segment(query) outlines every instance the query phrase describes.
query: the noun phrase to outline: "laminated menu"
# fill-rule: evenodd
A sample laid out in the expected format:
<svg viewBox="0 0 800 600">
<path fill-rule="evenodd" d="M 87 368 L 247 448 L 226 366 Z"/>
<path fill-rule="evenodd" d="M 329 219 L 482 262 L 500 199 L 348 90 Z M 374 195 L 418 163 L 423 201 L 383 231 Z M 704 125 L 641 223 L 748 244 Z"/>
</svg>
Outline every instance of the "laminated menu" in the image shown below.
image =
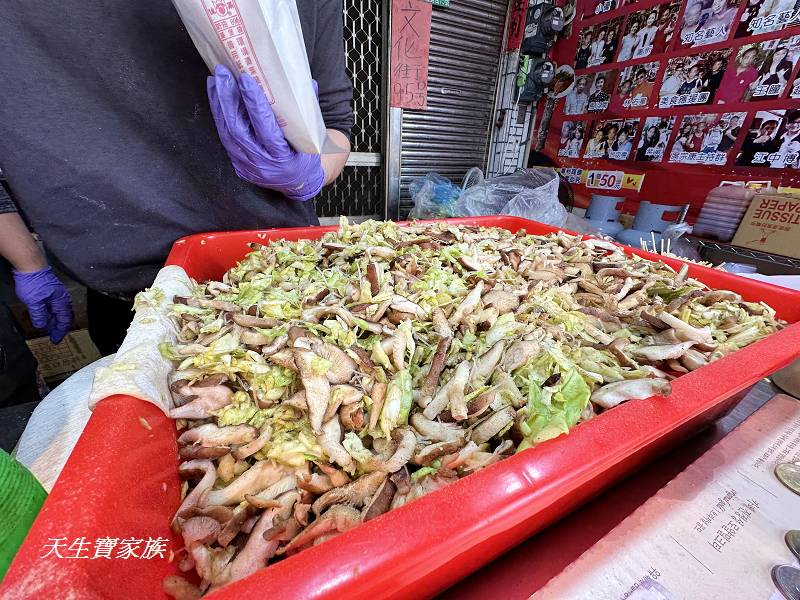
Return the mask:
<svg viewBox="0 0 800 600">
<path fill-rule="evenodd" d="M 800 461 L 800 400 L 779 394 L 689 467 L 532 597 L 537 600 L 576 600 L 581 599 L 632 600 L 716 600 L 720 598 L 782 599 L 771 581 L 770 571 L 775 564 L 798 564 L 783 539 L 786 531 L 800 528 L 800 497 L 782 485 L 773 474 L 776 463 Z"/>
</svg>

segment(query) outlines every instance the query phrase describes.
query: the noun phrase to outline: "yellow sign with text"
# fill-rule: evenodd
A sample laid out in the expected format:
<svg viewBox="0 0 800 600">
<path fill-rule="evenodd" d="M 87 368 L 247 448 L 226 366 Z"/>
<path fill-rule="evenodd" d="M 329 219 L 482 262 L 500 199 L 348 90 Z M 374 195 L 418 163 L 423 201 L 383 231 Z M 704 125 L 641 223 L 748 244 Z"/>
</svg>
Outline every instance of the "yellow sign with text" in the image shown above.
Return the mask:
<svg viewBox="0 0 800 600">
<path fill-rule="evenodd" d="M 644 174 L 639 174 L 625 173 L 621 171 L 610 171 L 590 170 L 571 167 L 557 169 L 569 184 L 581 184 L 591 189 L 614 190 L 626 189 L 640 192 L 644 178 Z"/>
</svg>

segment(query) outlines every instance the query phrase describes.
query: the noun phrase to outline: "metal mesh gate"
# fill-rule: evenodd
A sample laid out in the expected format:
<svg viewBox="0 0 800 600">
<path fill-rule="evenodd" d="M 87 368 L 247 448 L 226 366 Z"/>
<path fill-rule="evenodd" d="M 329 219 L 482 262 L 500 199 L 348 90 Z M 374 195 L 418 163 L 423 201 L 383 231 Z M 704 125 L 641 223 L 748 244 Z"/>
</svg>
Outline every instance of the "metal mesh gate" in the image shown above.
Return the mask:
<svg viewBox="0 0 800 600">
<path fill-rule="evenodd" d="M 332 185 L 324 189 L 316 199 L 317 213 L 320 217 L 335 217 L 341 215 L 384 215 L 384 172 L 379 159 L 383 144 L 382 133 L 383 108 L 382 103 L 382 72 L 384 64 L 384 35 L 385 1 L 367 0 L 343 0 L 345 45 L 347 66 L 354 88 L 354 104 L 355 124 L 351 138 L 353 156 L 351 162 L 373 162 L 379 166 L 347 166 L 339 179 Z M 374 155 L 367 158 L 363 154 Z"/>
</svg>

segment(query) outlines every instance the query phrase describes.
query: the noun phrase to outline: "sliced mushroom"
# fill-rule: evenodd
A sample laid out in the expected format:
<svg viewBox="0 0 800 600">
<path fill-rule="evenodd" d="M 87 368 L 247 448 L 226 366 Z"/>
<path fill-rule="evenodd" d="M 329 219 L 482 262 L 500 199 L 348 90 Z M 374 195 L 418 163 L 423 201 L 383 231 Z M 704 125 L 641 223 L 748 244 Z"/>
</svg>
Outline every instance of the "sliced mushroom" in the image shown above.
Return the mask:
<svg viewBox="0 0 800 600">
<path fill-rule="evenodd" d="M 416 437 L 410 429 L 404 428 L 399 428 L 392 431 L 392 439 L 397 443 L 397 447 L 391 457 L 378 465 L 378 469 L 387 473 L 393 473 L 399 470 L 410 461 L 414 453 L 416 445 Z"/>
<path fill-rule="evenodd" d="M 372 406 L 370 409 L 369 427 L 372 431 L 377 428 L 381 412 L 385 401 L 387 389 L 387 383 L 376 381 L 373 385 L 370 394 L 370 398 L 372 402 Z"/>
<path fill-rule="evenodd" d="M 690 371 L 695 370 L 709 363 L 704 355 L 693 348 L 691 348 L 684 353 L 684 354 L 680 359 L 682 365 Z"/>
<path fill-rule="evenodd" d="M 424 408 L 423 415 L 428 419 L 432 419 L 449 406 L 454 418 L 458 420 L 466 419 L 467 412 L 466 405 L 464 398 L 464 391 L 468 381 L 471 368 L 471 363 L 468 361 L 464 361 L 458 365 L 449 381 L 439 390 L 428 405 Z"/>
<path fill-rule="evenodd" d="M 361 514 L 351 506 L 337 505 L 331 507 L 328 511 L 303 530 L 282 549 L 282 553 L 291 554 L 303 547 L 313 543 L 322 538 L 330 539 L 332 533 L 342 533 L 358 525 L 361 521 Z"/>
<path fill-rule="evenodd" d="M 438 381 L 445 366 L 446 358 L 451 342 L 451 337 L 446 337 L 439 340 L 427 374 L 424 380 L 420 390 L 419 404 L 425 409 L 432 398 L 438 384 Z"/>
<path fill-rule="evenodd" d="M 242 460 L 258 452 L 270 441 L 272 432 L 270 427 L 266 427 L 257 438 L 246 444 L 240 446 L 232 452 L 234 458 L 238 460 Z"/>
<path fill-rule="evenodd" d="M 321 447 L 330 460 L 338 464 L 343 467 L 347 467 L 353 463 L 352 457 L 346 450 L 342 444 L 342 434 L 341 425 L 338 416 L 326 422 L 322 428 L 322 433 L 316 437 Z"/>
<path fill-rule="evenodd" d="M 466 441 L 462 438 L 451 441 L 441 442 L 425 446 L 418 452 L 414 456 L 411 461 L 415 464 L 425 466 L 436 460 L 453 453 L 457 452 L 463 447 Z"/>
<path fill-rule="evenodd" d="M 491 376 L 501 359 L 506 347 L 506 342 L 502 340 L 493 345 L 489 350 L 476 359 L 470 373 L 469 380 L 469 386 L 473 388 L 478 388 L 485 384 L 486 380 Z"/>
<path fill-rule="evenodd" d="M 633 351 L 634 355 L 649 361 L 656 361 L 680 358 L 695 342 L 689 341 L 675 344 L 668 344 L 647 346 L 638 348 Z"/>
<path fill-rule="evenodd" d="M 511 373 L 539 354 L 540 350 L 540 345 L 535 341 L 521 340 L 513 343 L 505 353 L 499 367 L 507 373 Z"/>
<path fill-rule="evenodd" d="M 422 413 L 413 413 L 410 419 L 411 424 L 420 435 L 432 441 L 451 441 L 465 438 L 466 432 L 459 425 L 450 423 L 444 423 L 427 419 Z"/>
<path fill-rule="evenodd" d="M 202 476 L 200 481 L 184 499 L 176 513 L 177 516 L 190 508 L 197 506 L 204 495 L 209 491 L 216 481 L 217 477 L 217 471 L 212 461 L 207 459 L 187 461 L 181 464 L 178 469 L 179 475 L 185 479 Z"/>
<path fill-rule="evenodd" d="M 326 373 L 321 373 L 319 366 L 319 357 L 309 350 L 293 349 L 294 360 L 298 367 L 301 380 L 305 389 L 305 396 L 309 411 L 309 420 L 315 433 L 321 432 L 322 422 L 330 400 L 330 384 Z"/>
<path fill-rule="evenodd" d="M 268 359 L 275 364 L 290 370 L 294 372 L 298 372 L 298 368 L 294 360 L 294 356 L 292 350 L 288 348 L 284 348 L 268 356 Z"/>
<path fill-rule="evenodd" d="M 399 312 L 411 314 L 421 319 L 427 318 L 427 313 L 421 306 L 402 296 L 398 295 L 394 295 L 391 300 L 391 308 Z"/>
<path fill-rule="evenodd" d="M 646 378 L 610 383 L 596 390 L 591 397 L 592 402 L 604 408 L 612 408 L 625 401 L 636 399 L 645 399 L 657 395 L 666 396 L 671 393 L 671 387 L 667 379 L 653 378 Z"/>
<path fill-rule="evenodd" d="M 180 387 L 174 386 L 177 393 L 184 397 L 194 398 L 185 404 L 170 410 L 169 415 L 171 419 L 202 419 L 210 417 L 212 412 L 220 409 L 230 404 L 233 398 L 233 391 L 225 385 L 219 383 L 215 385 L 184 385 Z"/>
<path fill-rule="evenodd" d="M 312 475 L 297 476 L 297 486 L 302 489 L 316 495 L 322 494 L 328 491 L 334 487 L 329 477 L 325 475 L 317 473 L 310 474 Z"/>
<path fill-rule="evenodd" d="M 678 337 L 688 341 L 692 340 L 696 342 L 707 343 L 713 343 L 714 341 L 710 327 L 705 327 L 701 329 L 696 328 L 675 316 L 667 312 L 663 312 L 658 315 L 660 319 L 670 327 L 674 328 Z"/>
<path fill-rule="evenodd" d="M 514 422 L 516 414 L 513 408 L 509 407 L 496 412 L 474 428 L 470 435 L 470 440 L 477 444 L 481 444 L 487 441 Z"/>
<path fill-rule="evenodd" d="M 217 490 L 212 490 L 205 495 L 202 502 L 203 506 L 218 505 L 229 505 L 241 503 L 247 494 L 256 494 L 280 480 L 286 473 L 286 469 L 273 461 L 258 461 L 224 488 Z"/>
<path fill-rule="evenodd" d="M 231 452 L 230 446 L 216 446 L 206 447 L 198 445 L 188 445 L 180 448 L 179 453 L 180 458 L 185 460 L 194 459 L 212 459 L 219 458 Z"/>
<path fill-rule="evenodd" d="M 339 410 L 339 415 L 342 426 L 345 431 L 358 431 L 362 429 L 365 424 L 365 416 L 363 408 L 360 403 L 356 404 L 344 405 Z"/>
<path fill-rule="evenodd" d="M 232 320 L 239 326 L 247 328 L 253 328 L 272 329 L 280 326 L 281 322 L 277 319 L 253 316 L 245 314 L 234 313 L 230 315 Z"/>
<path fill-rule="evenodd" d="M 371 499 L 365 506 L 362 512 L 362 521 L 365 522 L 374 518 L 388 511 L 397 488 L 393 481 L 388 477 L 381 485 Z"/>
<path fill-rule="evenodd" d="M 375 263 L 369 263 L 367 267 L 367 279 L 370 285 L 371 295 L 374 297 L 378 295 L 380 291 L 380 287 L 379 280 L 378 271 L 377 267 Z"/>
<path fill-rule="evenodd" d="M 519 297 L 515 294 L 511 292 L 495 290 L 491 290 L 482 298 L 485 305 L 494 307 L 498 310 L 499 314 L 503 314 L 516 311 L 520 304 Z"/>
<path fill-rule="evenodd" d="M 248 443 L 258 436 L 258 430 L 252 426 L 244 425 L 227 426 L 221 428 L 211 423 L 209 423 L 186 430 L 178 439 L 179 445 L 185 445 L 192 444 L 207 447 L 239 445 Z"/>
<path fill-rule="evenodd" d="M 285 519 L 289 517 L 293 507 L 300 495 L 293 493 L 289 493 L 281 501 L 279 507 L 270 509 L 262 513 L 252 530 L 244 546 L 230 565 L 229 574 L 229 581 L 235 581 L 243 578 L 262 568 L 277 551 L 279 544 L 278 540 L 268 540 L 264 539 L 264 533 L 272 527 L 276 519 Z"/>
<path fill-rule="evenodd" d="M 463 320 L 467 316 L 475 310 L 480 302 L 484 286 L 484 282 L 481 280 L 476 285 L 467 295 L 451 316 L 448 322 L 454 327 L 458 326 Z"/>
<path fill-rule="evenodd" d="M 624 349 L 628 342 L 623 338 L 615 338 L 612 342 L 607 345 L 607 349 L 616 357 L 619 363 L 623 366 L 634 368 L 638 365 L 634 362 L 625 354 Z"/>
<path fill-rule="evenodd" d="M 366 501 L 374 495 L 380 486 L 387 477 L 387 472 L 375 471 L 370 473 L 363 475 L 354 481 L 346 485 L 332 489 L 321 496 L 312 504 L 312 509 L 315 514 L 319 515 L 332 505 L 343 504 L 359 508 L 363 506 Z"/>
<path fill-rule="evenodd" d="M 355 361 L 347 355 L 347 353 L 333 344 L 326 342 L 316 341 L 311 344 L 312 348 L 317 355 L 330 362 L 331 366 L 325 374 L 331 384 L 346 384 L 351 380 L 357 368 Z"/>
</svg>

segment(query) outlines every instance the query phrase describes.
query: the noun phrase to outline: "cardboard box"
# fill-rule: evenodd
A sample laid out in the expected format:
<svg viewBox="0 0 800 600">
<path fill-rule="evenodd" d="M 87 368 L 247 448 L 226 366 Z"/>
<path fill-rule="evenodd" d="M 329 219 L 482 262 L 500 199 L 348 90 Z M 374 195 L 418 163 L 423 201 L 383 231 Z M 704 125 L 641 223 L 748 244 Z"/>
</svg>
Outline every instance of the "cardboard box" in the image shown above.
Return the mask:
<svg viewBox="0 0 800 600">
<path fill-rule="evenodd" d="M 768 253 L 778 254 L 800 259 L 800 198 L 793 196 L 774 193 L 762 193 L 754 197 L 732 241 L 733 245 Z"/>
<path fill-rule="evenodd" d="M 26 341 L 28 345 L 38 362 L 40 371 L 45 380 L 49 384 L 60 381 L 89 364 L 101 358 L 99 351 L 89 337 L 88 330 L 80 329 L 69 333 L 59 345 L 53 345 L 47 337 L 42 337 Z"/>
</svg>

